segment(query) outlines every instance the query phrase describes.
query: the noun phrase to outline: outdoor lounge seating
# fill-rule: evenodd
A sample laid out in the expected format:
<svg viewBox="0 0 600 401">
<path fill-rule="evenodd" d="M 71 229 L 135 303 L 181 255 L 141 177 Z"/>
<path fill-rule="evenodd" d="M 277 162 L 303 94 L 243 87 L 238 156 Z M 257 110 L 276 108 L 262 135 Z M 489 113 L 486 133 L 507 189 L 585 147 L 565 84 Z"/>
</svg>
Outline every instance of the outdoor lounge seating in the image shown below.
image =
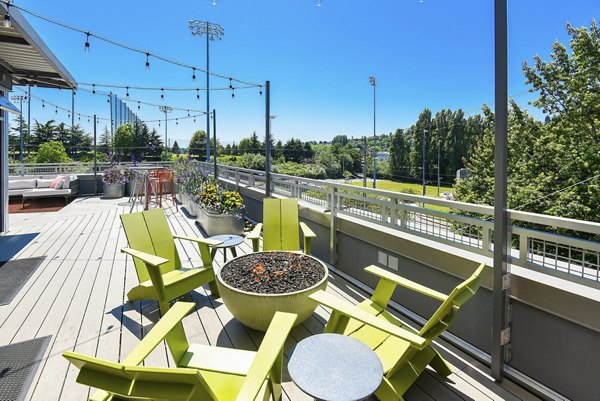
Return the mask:
<svg viewBox="0 0 600 401">
<path fill-rule="evenodd" d="M 263 251 L 279 250 L 294 251 L 299 251 L 300 247 L 299 226 L 302 231 L 304 238 L 304 254 L 311 254 L 311 240 L 317 236 L 305 223 L 299 222 L 298 215 L 298 198 L 281 199 L 271 198 L 265 198 L 263 201 L 263 223 L 259 223 L 247 237 L 252 240 L 254 253 L 259 251 L 259 241 L 261 230 L 263 234 Z"/>
<path fill-rule="evenodd" d="M 65 197 L 65 203 L 68 203 L 73 196 L 78 194 L 79 186 L 79 178 L 75 175 L 63 174 L 65 175 L 41 175 L 19 176 L 13 176 L 9 177 L 8 195 L 11 197 L 22 196 L 22 205 L 24 206 L 26 200 L 36 198 Z"/>
<path fill-rule="evenodd" d="M 176 235 L 172 234 L 166 217 L 162 209 L 155 209 L 147 211 L 125 214 L 120 216 L 130 249 L 121 250 L 132 256 L 140 284 L 129 291 L 127 295 L 129 301 L 140 300 L 158 300 L 163 314 L 168 310 L 168 302 L 181 296 L 207 283 L 210 287 L 213 296 L 219 296 L 215 280 L 209 246 L 221 244 L 219 241 Z M 198 245 L 203 265 L 198 268 L 183 268 L 175 243 L 175 238 L 194 242 Z"/>
<path fill-rule="evenodd" d="M 280 400 L 282 394 L 281 383 L 282 379 L 283 349 L 286 340 L 297 315 L 279 312 L 275 315 L 257 352 L 239 350 L 196 344 L 189 344 L 181 321 L 194 307 L 193 303 L 178 302 L 162 318 L 127 357 L 118 363 L 72 352 L 64 352 L 63 356 L 80 370 L 76 380 L 79 383 L 100 389 L 90 398 L 95 401 L 122 400 L 220 401 L 231 400 Z M 139 366 L 150 353 L 161 343 L 165 339 L 176 366 L 175 368 Z"/>
<path fill-rule="evenodd" d="M 452 373 L 450 366 L 432 346 L 432 342 L 449 327 L 461 306 L 477 292 L 480 284 L 480 274 L 486 266 L 483 262 L 470 277 L 458 285 L 448 296 L 374 266 L 366 267 L 365 271 L 379 277 L 379 281 L 372 297 L 355 306 L 339 299 L 324 291 L 311 294 L 310 298 L 333 310 L 324 331 L 351 336 L 367 344 L 378 355 L 383 366 L 384 377 L 381 385 L 375 394 L 381 400 L 403 400 L 404 394 L 425 369 L 429 365 L 441 375 L 447 376 Z M 398 285 L 440 301 L 441 305 L 422 328 L 417 332 L 403 325 L 385 309 L 395 289 Z"/>
</svg>

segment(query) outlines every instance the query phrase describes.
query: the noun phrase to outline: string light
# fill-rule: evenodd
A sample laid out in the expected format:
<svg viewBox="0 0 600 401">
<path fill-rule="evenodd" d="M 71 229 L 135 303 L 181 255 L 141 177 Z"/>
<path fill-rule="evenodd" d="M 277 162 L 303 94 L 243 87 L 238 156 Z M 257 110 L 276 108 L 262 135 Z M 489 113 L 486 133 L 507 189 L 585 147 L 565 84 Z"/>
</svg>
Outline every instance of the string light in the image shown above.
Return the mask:
<svg viewBox="0 0 600 401">
<path fill-rule="evenodd" d="M 43 99 L 42 102 L 42 108 L 45 108 L 45 103 Z"/>
<path fill-rule="evenodd" d="M 107 98 L 107 103 L 110 103 L 110 95 L 108 95 Z"/>
<path fill-rule="evenodd" d="M 262 96 L 263 95 L 262 88 L 262 84 L 260 87 L 259 95 Z"/>
<path fill-rule="evenodd" d="M 90 45 L 89 41 L 90 33 L 88 32 L 86 32 L 86 40 L 84 45 L 84 49 L 85 53 L 89 53 L 90 49 Z"/>
<path fill-rule="evenodd" d="M 200 101 L 199 89 L 196 89 L 197 93 L 196 97 L 198 101 L 199 99 Z"/>
<path fill-rule="evenodd" d="M 146 57 L 145 68 L 147 71 L 150 70 L 150 66 L 149 59 L 150 53 L 148 52 L 146 52 Z"/>
<path fill-rule="evenodd" d="M 4 17 L 4 19 L 3 24 L 4 28 L 11 28 L 12 24 L 10 14 L 10 8 L 11 4 L 9 3 L 6 4 L 7 8 L 7 11 Z"/>
<path fill-rule="evenodd" d="M 233 87 L 231 90 L 231 95 L 232 99 L 235 98 L 235 93 Z"/>
<path fill-rule="evenodd" d="M 136 102 L 138 103 L 137 108 L 139 111 L 140 109 L 140 101 Z"/>
<path fill-rule="evenodd" d="M 91 85 L 93 86 L 92 92 L 95 96 L 96 92 L 95 84 Z"/>
<path fill-rule="evenodd" d="M 176 124 L 178 127 L 178 119 L 176 117 Z"/>
<path fill-rule="evenodd" d="M 187 116 L 190 117 L 190 111 L 188 108 L 187 112 Z"/>
<path fill-rule="evenodd" d="M 196 76 L 195 72 L 196 70 L 194 66 L 192 69 L 193 70 L 192 79 L 195 83 L 196 80 Z"/>
<path fill-rule="evenodd" d="M 164 90 L 165 89 L 161 88 L 161 100 L 164 100 Z"/>
<path fill-rule="evenodd" d="M 196 119 L 195 117 L 193 121 L 194 123 L 195 125 L 196 123 Z"/>
<path fill-rule="evenodd" d="M 58 114 L 58 108 L 55 108 L 55 114 Z"/>
<path fill-rule="evenodd" d="M 232 82 L 232 78 L 229 78 L 229 88 L 230 90 L 233 89 Z"/>
<path fill-rule="evenodd" d="M 129 98 L 129 87 L 126 87 L 126 97 Z"/>
</svg>

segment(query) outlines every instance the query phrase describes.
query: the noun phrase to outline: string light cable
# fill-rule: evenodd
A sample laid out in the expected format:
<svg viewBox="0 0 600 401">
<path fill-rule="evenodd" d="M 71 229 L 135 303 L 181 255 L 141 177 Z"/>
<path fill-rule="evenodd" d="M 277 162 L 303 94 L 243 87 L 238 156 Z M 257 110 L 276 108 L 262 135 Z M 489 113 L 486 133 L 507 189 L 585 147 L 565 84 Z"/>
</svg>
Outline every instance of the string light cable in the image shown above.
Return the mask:
<svg viewBox="0 0 600 401">
<path fill-rule="evenodd" d="M 147 50 L 143 50 L 134 46 L 122 43 L 114 39 L 102 35 L 96 34 L 88 30 L 79 28 L 47 16 L 41 14 L 37 12 L 15 4 L 8 0 L 0 0 L 7 8 L 13 7 L 23 12 L 40 19 L 63 28 L 80 33 L 85 35 L 85 43 L 84 48 L 88 53 L 90 49 L 90 39 L 94 38 L 135 53 L 141 54 L 146 57 L 146 69 L 150 69 L 150 57 L 160 60 L 167 63 L 192 70 L 194 77 L 196 71 L 207 73 L 215 77 L 234 81 L 244 85 L 251 85 L 262 88 L 262 85 L 232 77 L 222 74 L 209 71 L 200 67 L 178 61 L 165 56 L 153 53 Z M 10 22 L 10 16 L 7 12 L 8 19 Z M 5 25 L 9 23 L 5 22 Z"/>
</svg>

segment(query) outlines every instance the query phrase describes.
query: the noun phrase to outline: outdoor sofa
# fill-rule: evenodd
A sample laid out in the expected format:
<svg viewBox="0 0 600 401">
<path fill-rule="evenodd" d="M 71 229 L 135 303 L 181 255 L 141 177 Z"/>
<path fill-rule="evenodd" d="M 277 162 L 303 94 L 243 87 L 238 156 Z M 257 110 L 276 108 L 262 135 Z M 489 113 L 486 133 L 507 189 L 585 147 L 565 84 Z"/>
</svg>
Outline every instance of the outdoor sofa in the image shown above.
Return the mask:
<svg viewBox="0 0 600 401">
<path fill-rule="evenodd" d="M 21 196 L 23 207 L 26 199 L 39 198 L 60 197 L 64 197 L 66 205 L 73 196 L 77 195 L 79 188 L 79 178 L 73 174 L 54 174 L 52 175 L 37 175 L 9 176 L 8 195 L 11 197 Z M 51 184 L 56 181 L 55 185 Z"/>
</svg>

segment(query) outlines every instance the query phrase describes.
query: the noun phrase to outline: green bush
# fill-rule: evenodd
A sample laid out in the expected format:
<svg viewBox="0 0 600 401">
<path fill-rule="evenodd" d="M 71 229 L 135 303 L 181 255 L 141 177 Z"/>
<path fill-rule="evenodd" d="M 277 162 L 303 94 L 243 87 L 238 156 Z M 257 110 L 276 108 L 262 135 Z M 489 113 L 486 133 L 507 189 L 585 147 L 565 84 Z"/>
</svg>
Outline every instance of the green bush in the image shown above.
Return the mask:
<svg viewBox="0 0 600 401">
<path fill-rule="evenodd" d="M 36 163 L 67 163 L 71 162 L 62 143 L 57 141 L 50 141 L 40 145 L 35 160 Z"/>
</svg>

